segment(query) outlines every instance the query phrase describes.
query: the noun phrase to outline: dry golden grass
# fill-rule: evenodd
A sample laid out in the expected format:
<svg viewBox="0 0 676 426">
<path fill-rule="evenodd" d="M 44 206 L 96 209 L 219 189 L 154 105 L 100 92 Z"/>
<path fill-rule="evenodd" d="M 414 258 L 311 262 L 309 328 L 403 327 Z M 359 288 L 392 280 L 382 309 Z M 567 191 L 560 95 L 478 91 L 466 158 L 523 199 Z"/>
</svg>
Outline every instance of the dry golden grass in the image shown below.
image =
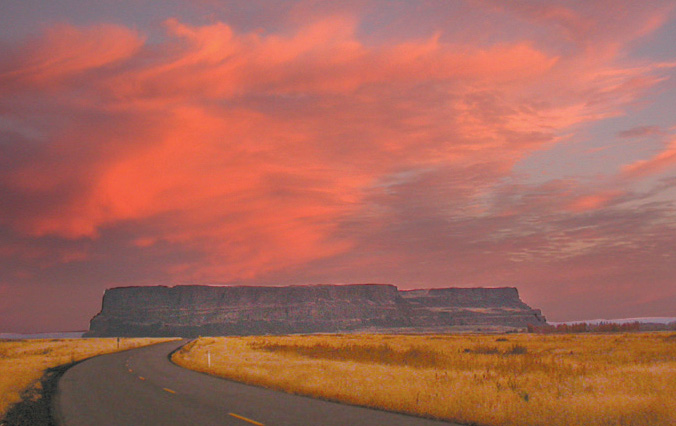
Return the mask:
<svg viewBox="0 0 676 426">
<path fill-rule="evenodd" d="M 486 425 L 580 425 L 599 426 L 622 425 L 676 425 L 676 333 L 633 333 L 605 335 L 448 335 L 426 336 L 382 335 L 325 335 L 225 338 L 201 338 L 175 354 L 173 360 L 182 366 L 241 381 L 296 393 L 467 423 Z M 212 368 L 207 368 L 207 351 L 211 354 Z"/>
<path fill-rule="evenodd" d="M 0 420 L 4 416 L 8 408 L 13 404 L 20 401 L 22 392 L 33 386 L 39 386 L 39 380 L 46 369 L 60 365 L 77 361 L 97 355 L 118 351 L 116 338 L 98 338 L 96 339 L 50 339 L 28 340 L 6 340 L 0 341 Z M 171 339 L 127 338 L 121 338 L 120 343 L 120 350 L 147 345 Z"/>
</svg>

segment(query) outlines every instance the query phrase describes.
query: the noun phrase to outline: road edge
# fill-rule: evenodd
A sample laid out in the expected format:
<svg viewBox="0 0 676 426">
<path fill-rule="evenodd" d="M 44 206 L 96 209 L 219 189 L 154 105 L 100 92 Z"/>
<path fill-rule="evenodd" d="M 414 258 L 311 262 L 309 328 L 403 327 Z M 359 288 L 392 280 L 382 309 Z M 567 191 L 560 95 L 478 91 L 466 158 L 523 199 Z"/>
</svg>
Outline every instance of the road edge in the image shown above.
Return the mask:
<svg viewBox="0 0 676 426">
<path fill-rule="evenodd" d="M 0 422 L 0 426 L 42 425 L 47 426 L 58 426 L 53 416 L 53 402 L 56 398 L 59 379 L 65 374 L 67 370 L 83 361 L 76 362 L 64 364 L 46 369 L 43 374 L 37 382 L 22 392 L 20 401 L 12 405 Z M 38 382 L 41 386 L 36 386 Z"/>
<path fill-rule="evenodd" d="M 62 366 L 67 366 L 56 379 L 54 386 L 54 390 L 48 401 L 49 405 L 49 422 L 43 424 L 46 426 L 60 426 L 64 425 L 63 417 L 59 408 L 60 404 L 58 402 L 60 397 L 59 382 L 62 376 L 66 374 L 68 370 L 79 364 L 99 357 L 118 354 L 160 344 L 172 342 L 173 340 L 182 340 L 178 337 L 172 340 L 154 343 L 150 345 L 129 348 L 119 351 L 96 355 L 69 364 L 65 364 Z M 5 426 L 5 424 L 0 423 L 0 426 Z M 14 426 L 15 425 L 7 424 L 6 426 Z M 182 344 L 179 348 L 183 346 Z"/>
</svg>

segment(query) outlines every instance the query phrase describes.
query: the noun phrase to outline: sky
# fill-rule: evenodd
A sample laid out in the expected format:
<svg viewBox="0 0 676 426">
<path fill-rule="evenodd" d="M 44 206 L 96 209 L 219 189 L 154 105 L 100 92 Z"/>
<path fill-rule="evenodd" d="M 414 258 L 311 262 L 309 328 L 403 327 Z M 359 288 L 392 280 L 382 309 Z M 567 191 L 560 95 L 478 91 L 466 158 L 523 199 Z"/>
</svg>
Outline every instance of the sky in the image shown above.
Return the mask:
<svg viewBox="0 0 676 426">
<path fill-rule="evenodd" d="M 676 4 L 672 1 L 587 0 L 571 1 L 500 0 L 408 1 L 147 0 L 3 0 L 0 4 L 0 332 L 29 332 L 86 329 L 106 288 L 135 285 L 277 285 L 331 283 L 390 283 L 402 288 L 517 286 L 523 300 L 553 321 L 676 315 Z"/>
</svg>

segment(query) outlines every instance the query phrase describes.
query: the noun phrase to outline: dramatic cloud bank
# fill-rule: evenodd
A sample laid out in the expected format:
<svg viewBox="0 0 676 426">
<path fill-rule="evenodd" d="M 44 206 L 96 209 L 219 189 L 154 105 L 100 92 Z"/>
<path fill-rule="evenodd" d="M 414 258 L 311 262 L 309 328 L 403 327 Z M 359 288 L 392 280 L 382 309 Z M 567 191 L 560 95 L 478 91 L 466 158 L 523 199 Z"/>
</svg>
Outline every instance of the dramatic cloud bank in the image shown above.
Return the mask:
<svg viewBox="0 0 676 426">
<path fill-rule="evenodd" d="M 281 284 L 327 282 L 392 282 L 400 287 L 471 286 L 518 286 L 527 302 L 542 309 L 555 321 L 609 316 L 676 316 L 676 216 L 676 122 L 663 111 L 674 108 L 674 58 L 659 52 L 660 41 L 675 34 L 672 2 L 551 2 L 425 2 L 259 2 L 170 2 L 163 13 L 147 2 L 128 2 L 150 21 L 127 22 L 107 9 L 50 20 L 36 13 L 31 34 L 5 38 L 0 47 L 0 271 L 0 331 L 30 331 L 84 327 L 97 308 L 102 290 L 115 285 L 205 283 Z"/>
</svg>

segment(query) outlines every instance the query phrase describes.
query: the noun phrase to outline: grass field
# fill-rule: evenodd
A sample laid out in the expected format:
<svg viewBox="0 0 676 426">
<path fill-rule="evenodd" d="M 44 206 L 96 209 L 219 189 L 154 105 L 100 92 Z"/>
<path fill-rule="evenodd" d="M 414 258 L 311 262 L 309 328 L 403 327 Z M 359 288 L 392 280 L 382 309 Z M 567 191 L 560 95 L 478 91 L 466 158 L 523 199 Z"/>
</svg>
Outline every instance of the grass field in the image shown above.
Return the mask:
<svg viewBox="0 0 676 426">
<path fill-rule="evenodd" d="M 296 393 L 479 425 L 587 425 L 592 426 L 631 425 L 676 426 L 676 333 L 667 333 L 652 333 L 561 335 L 512 334 L 508 335 L 447 335 L 425 336 L 385 335 L 326 335 L 224 338 L 201 338 L 174 354 L 174 362 L 185 367 L 241 381 Z M 212 368 L 206 366 L 209 352 Z"/>
<path fill-rule="evenodd" d="M 80 360 L 97 355 L 117 351 L 117 341 L 113 338 L 101 338 L 97 339 L 53 339 L 31 340 L 0 340 L 0 419 L 2 419 L 10 406 L 20 401 L 22 393 L 32 387 L 40 386 L 39 380 L 46 369 Z M 120 350 L 156 343 L 167 339 L 123 338 L 120 342 Z"/>
</svg>

